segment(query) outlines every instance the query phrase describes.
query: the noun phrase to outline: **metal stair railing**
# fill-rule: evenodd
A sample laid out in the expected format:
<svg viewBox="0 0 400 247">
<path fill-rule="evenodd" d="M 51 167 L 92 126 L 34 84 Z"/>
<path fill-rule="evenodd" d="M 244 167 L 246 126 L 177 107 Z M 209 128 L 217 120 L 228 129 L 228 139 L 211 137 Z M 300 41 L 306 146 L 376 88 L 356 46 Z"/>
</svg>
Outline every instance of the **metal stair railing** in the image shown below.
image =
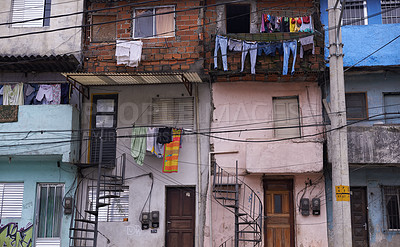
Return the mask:
<svg viewBox="0 0 400 247">
<path fill-rule="evenodd" d="M 238 164 L 236 161 L 235 174 L 233 175 L 227 172 L 215 163 L 213 166 L 213 194 L 214 198 L 217 202 L 235 215 L 235 234 L 218 246 L 222 247 L 227 247 L 232 245 L 232 242 L 235 247 L 244 246 L 260 246 L 262 241 L 262 201 L 254 190 L 238 177 Z"/>
<path fill-rule="evenodd" d="M 124 189 L 125 177 L 126 154 L 122 154 L 120 157 L 116 158 L 114 165 L 102 165 L 100 161 L 96 169 L 91 168 L 92 170 L 87 172 L 86 176 L 81 180 L 77 186 L 74 198 L 73 208 L 70 226 L 69 237 L 70 238 L 69 247 L 79 247 L 83 246 L 90 247 L 96 247 L 97 245 L 99 217 L 104 217 L 101 213 L 101 208 L 109 206 L 112 199 L 119 198 Z"/>
</svg>

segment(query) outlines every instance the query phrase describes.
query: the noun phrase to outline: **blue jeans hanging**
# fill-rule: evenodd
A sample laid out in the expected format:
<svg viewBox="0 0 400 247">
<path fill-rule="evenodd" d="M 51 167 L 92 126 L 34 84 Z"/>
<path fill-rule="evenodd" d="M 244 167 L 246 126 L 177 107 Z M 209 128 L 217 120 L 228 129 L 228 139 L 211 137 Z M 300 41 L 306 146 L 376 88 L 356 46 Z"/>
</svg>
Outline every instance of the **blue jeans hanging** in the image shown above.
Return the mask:
<svg viewBox="0 0 400 247">
<path fill-rule="evenodd" d="M 216 38 L 215 42 L 214 57 L 214 68 L 217 69 L 217 60 L 218 50 L 221 49 L 222 60 L 224 72 L 228 70 L 227 57 L 227 50 L 228 38 L 226 37 L 221 36 L 217 35 Z"/>
<path fill-rule="evenodd" d="M 297 41 L 295 40 L 292 41 L 284 41 L 283 44 L 284 55 L 283 62 L 283 75 L 287 75 L 288 70 L 288 66 L 290 54 L 291 52 L 293 55 L 293 63 L 291 73 L 292 76 L 294 74 L 294 70 L 297 52 Z"/>
</svg>

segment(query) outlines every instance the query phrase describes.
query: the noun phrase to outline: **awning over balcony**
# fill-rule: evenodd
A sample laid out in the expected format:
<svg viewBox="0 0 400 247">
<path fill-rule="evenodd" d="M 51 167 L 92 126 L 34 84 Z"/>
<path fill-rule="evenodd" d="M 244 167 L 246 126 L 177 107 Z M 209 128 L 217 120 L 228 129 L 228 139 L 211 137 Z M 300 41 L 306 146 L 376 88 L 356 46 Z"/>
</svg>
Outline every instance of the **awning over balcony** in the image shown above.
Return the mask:
<svg viewBox="0 0 400 247">
<path fill-rule="evenodd" d="M 173 72 L 169 73 L 163 72 L 154 72 L 148 73 L 145 72 L 141 73 L 73 73 L 62 73 L 67 79 L 70 83 L 74 84 L 78 83 L 85 87 L 92 86 L 108 86 L 131 85 L 138 85 L 161 84 L 184 84 L 188 91 L 191 96 L 192 92 L 192 83 L 200 83 L 203 81 L 198 74 L 194 72 Z"/>
<path fill-rule="evenodd" d="M 52 56 L 54 55 L 47 56 L 43 56 L 39 55 L 35 56 L 8 56 L 0 56 L 0 71 L 9 72 L 65 72 L 76 71 L 80 63 L 74 55 L 60 55 Z"/>
</svg>

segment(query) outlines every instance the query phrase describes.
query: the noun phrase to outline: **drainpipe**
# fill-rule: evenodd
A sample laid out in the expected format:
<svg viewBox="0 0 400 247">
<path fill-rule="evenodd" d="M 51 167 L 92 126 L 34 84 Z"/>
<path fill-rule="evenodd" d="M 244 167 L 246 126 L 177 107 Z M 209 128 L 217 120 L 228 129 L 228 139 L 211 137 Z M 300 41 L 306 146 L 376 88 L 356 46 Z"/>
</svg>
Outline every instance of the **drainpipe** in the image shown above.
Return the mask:
<svg viewBox="0 0 400 247">
<path fill-rule="evenodd" d="M 197 182 L 197 187 L 198 191 L 197 195 L 198 205 L 198 219 L 197 221 L 199 222 L 201 218 L 201 213 L 202 193 L 201 195 L 202 190 L 201 185 L 202 187 L 201 181 L 202 183 L 201 174 L 201 158 L 200 156 L 201 152 L 200 141 L 200 135 L 198 134 L 196 135 L 197 147 L 197 175 L 198 173 Z M 196 132 L 198 133 L 200 132 L 199 113 L 199 108 L 200 110 L 199 103 L 199 97 L 198 86 L 196 83 L 195 88 L 195 94 L 196 114 Z M 200 230 L 199 223 L 197 226 L 197 237 L 198 241 L 197 246 L 200 247 L 201 245 Z"/>
<path fill-rule="evenodd" d="M 239 152 L 237 151 L 222 151 L 218 152 L 209 152 L 208 163 L 208 201 L 209 213 L 210 227 L 209 225 L 210 233 L 210 247 L 214 246 L 213 245 L 213 240 L 212 235 L 213 237 L 212 224 L 212 190 L 211 171 L 211 156 L 214 154 L 235 154 Z"/>
</svg>

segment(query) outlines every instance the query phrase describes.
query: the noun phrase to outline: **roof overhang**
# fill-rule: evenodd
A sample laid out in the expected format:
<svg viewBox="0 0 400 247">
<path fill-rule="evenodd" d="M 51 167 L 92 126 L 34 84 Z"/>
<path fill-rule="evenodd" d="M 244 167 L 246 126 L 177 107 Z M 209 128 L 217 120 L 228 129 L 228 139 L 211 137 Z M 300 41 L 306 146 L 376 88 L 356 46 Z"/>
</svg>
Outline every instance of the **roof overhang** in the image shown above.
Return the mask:
<svg viewBox="0 0 400 247">
<path fill-rule="evenodd" d="M 5 72 L 70 72 L 75 71 L 79 67 L 80 63 L 74 55 L 55 55 L 46 56 L 48 55 L 40 56 L 42 55 L 22 56 L 9 56 L 5 55 L 0 57 L 0 71 Z"/>
<path fill-rule="evenodd" d="M 62 73 L 62 75 L 66 77 L 68 81 L 76 86 L 77 83 L 85 87 L 96 86 L 113 86 L 136 85 L 144 85 L 167 84 L 184 84 L 190 95 L 192 95 L 192 83 L 201 83 L 202 81 L 198 73 L 194 72 L 169 72 L 171 73 L 163 72 L 145 72 L 141 73 Z"/>
</svg>

